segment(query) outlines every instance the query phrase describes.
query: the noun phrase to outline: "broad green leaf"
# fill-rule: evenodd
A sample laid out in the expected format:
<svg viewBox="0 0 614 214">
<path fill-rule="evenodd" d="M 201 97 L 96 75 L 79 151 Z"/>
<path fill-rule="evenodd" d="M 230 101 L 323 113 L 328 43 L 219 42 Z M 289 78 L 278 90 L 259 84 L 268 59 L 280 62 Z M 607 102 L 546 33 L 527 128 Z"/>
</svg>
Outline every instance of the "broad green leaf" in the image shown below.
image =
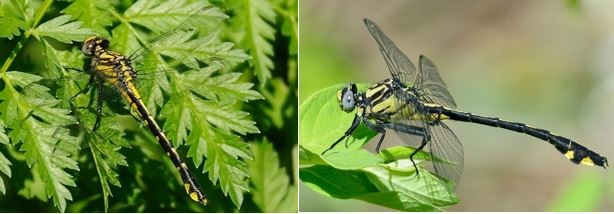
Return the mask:
<svg viewBox="0 0 614 214">
<path fill-rule="evenodd" d="M 426 152 L 421 152 L 413 158 L 418 165 L 419 175 L 408 157 L 415 149 L 404 147 L 393 147 L 385 149 L 378 155 L 360 148 L 375 136 L 375 132 L 361 125 L 347 140 L 342 141 L 333 149 L 322 155 L 321 153 L 344 134 L 351 124 L 355 113 L 346 113 L 340 109 L 336 99 L 336 93 L 344 86 L 340 84 L 319 91 L 310 96 L 300 107 L 300 116 L 299 120 L 301 149 L 300 156 L 301 160 L 300 179 L 317 192 L 332 197 L 346 199 L 352 198 L 403 211 L 425 211 L 440 210 L 448 206 L 458 203 L 456 195 L 448 190 L 453 189 L 453 184 L 432 174 L 420 165 L 422 161 L 430 159 Z M 363 89 L 368 85 L 359 83 L 359 89 Z M 348 148 L 344 146 L 347 142 Z"/>
<path fill-rule="evenodd" d="M 71 22 L 72 17 L 68 15 L 64 15 L 55 18 L 46 22 L 42 24 L 37 27 L 35 32 L 41 37 L 50 37 L 55 39 L 61 42 L 67 43 L 71 43 L 73 41 L 81 41 L 87 37 L 91 36 L 95 33 L 89 29 L 82 27 L 80 22 Z"/>
<path fill-rule="evenodd" d="M 351 124 L 354 117 L 354 113 L 346 113 L 342 111 L 337 103 L 336 98 L 337 90 L 342 89 L 343 85 L 339 85 L 329 87 L 315 93 L 306 100 L 300 107 L 299 121 L 300 131 L 299 142 L 301 142 L 301 147 L 316 154 L 320 154 L 329 147 L 344 134 Z M 328 164 L 341 169 L 357 169 L 383 162 L 381 158 L 361 148 L 368 140 L 377 134 L 362 125 L 353 133 L 352 136 L 341 142 L 332 150 L 331 150 L 322 157 Z M 348 148 L 344 147 L 347 143 Z"/>
<path fill-rule="evenodd" d="M 297 212 L 297 187 L 290 183 L 290 179 L 285 169 L 280 167 L 279 158 L 271 143 L 265 140 L 264 141 L 252 143 L 250 147 L 253 154 L 254 159 L 247 161 L 250 171 L 250 179 L 253 186 L 252 193 L 254 200 L 262 212 Z"/>
</svg>

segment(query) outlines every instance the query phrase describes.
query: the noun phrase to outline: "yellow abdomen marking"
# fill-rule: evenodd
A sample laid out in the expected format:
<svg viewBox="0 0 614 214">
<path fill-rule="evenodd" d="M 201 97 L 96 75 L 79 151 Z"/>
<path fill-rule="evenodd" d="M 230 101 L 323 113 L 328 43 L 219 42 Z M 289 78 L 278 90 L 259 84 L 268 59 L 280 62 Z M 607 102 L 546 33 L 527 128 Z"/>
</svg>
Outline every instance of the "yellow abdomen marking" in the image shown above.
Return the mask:
<svg viewBox="0 0 614 214">
<path fill-rule="evenodd" d="M 574 158 L 574 151 L 567 151 L 569 152 L 565 153 L 565 155 L 569 160 L 570 158 L 570 160 Z"/>
<path fill-rule="evenodd" d="M 184 183 L 184 186 L 186 190 L 186 192 L 190 194 L 191 185 L 186 183 L 185 185 Z"/>
<path fill-rule="evenodd" d="M 190 196 L 192 200 L 199 202 L 200 202 L 199 197 L 198 199 L 198 194 L 195 192 L 191 192 L 193 193 L 189 193 Z M 206 204 L 206 201 L 205 202 Z"/>
<path fill-rule="evenodd" d="M 595 165 L 593 161 L 588 157 L 585 158 L 581 160 L 581 164 L 594 166 Z"/>
</svg>

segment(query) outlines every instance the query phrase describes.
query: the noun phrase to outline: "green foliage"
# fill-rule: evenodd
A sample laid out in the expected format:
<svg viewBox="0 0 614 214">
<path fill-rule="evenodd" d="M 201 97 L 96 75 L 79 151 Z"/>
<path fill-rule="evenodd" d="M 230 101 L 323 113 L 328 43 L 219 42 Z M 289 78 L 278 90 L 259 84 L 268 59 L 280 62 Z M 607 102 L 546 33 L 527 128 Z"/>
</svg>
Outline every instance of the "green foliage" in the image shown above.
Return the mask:
<svg viewBox="0 0 614 214">
<path fill-rule="evenodd" d="M 317 91 L 301 105 L 299 123 L 301 132 L 300 137 L 300 177 L 309 187 L 322 194 L 332 197 L 344 199 L 356 199 L 403 211 L 421 211 L 440 210 L 445 207 L 458 203 L 456 195 L 447 190 L 451 183 L 439 178 L 419 165 L 419 176 L 407 156 L 415 149 L 407 147 L 393 147 L 385 149 L 379 155 L 360 148 L 377 134 L 361 125 L 346 142 L 341 143 L 324 155 L 320 154 L 340 137 L 351 124 L 354 114 L 345 113 L 339 108 L 336 98 L 336 92 L 344 86 L 340 84 Z M 428 159 L 429 155 L 421 151 L 414 159 L 418 163 Z M 365 88 L 367 84 L 360 84 L 358 88 Z"/>
<path fill-rule="evenodd" d="M 238 16 L 232 21 L 233 29 L 241 28 L 245 29 L 243 33 L 234 38 L 244 47 L 247 47 L 248 52 L 253 59 L 250 64 L 255 68 L 255 73 L 261 83 L 266 83 L 271 77 L 271 70 L 273 67 L 273 62 L 270 57 L 273 55 L 273 46 L 267 41 L 275 38 L 275 29 L 270 25 L 276 21 L 276 14 L 270 2 L 265 0 L 236 0 L 229 3 L 231 9 Z"/>
<path fill-rule="evenodd" d="M 554 201 L 549 209 L 550 211 L 559 212 L 597 211 L 602 201 L 603 196 L 607 195 L 607 191 L 605 181 L 602 176 L 598 175 L 602 173 L 587 172 L 579 175 L 565 184 L 563 189 Z"/>
<path fill-rule="evenodd" d="M 263 2 L 248 1 L 209 2 L 184 0 L 119 2 L 77 0 L 67 3 L 47 0 L 42 2 L 8 1 L 0 3 L 0 40 L 0 44 L 13 47 L 8 57 L 3 60 L 0 76 L 0 189 L 0 206 L 5 211 L 59 211 L 81 212 L 102 211 L 127 212 L 165 211 L 277 211 L 296 212 L 297 205 L 295 177 L 291 177 L 293 166 L 291 152 L 296 146 L 296 128 L 297 110 L 296 102 L 297 10 L 295 1 Z M 136 58 L 133 65 L 138 73 L 138 88 L 147 107 L 202 185 L 211 204 L 205 208 L 189 199 L 175 168 L 138 117 L 118 95 L 117 90 L 105 86 L 100 94 L 104 100 L 100 128 L 92 132 L 97 115 L 95 108 L 99 89 L 85 90 L 89 78 L 88 74 L 75 70 L 85 67 L 80 45 L 84 38 L 95 35 L 110 37 L 111 50 Z M 233 15 L 238 7 L 252 12 L 243 16 Z M 265 140 L 250 146 L 250 139 L 276 139 L 271 142 Z M 55 208 L 43 203 L 50 199 Z M 229 38 L 240 43 L 224 42 Z M 37 56 L 31 60 L 23 55 Z M 199 10 L 210 4 L 211 9 Z M 250 81 L 254 75 L 260 81 Z"/>
<path fill-rule="evenodd" d="M 253 186 L 252 194 L 255 202 L 262 212 L 297 212 L 298 208 L 297 204 L 298 198 L 298 189 L 295 183 L 290 183 L 290 178 L 288 177 L 284 168 L 279 166 L 279 158 L 269 141 L 257 142 L 251 145 L 252 152 L 255 156 L 264 157 L 263 159 L 247 161 L 250 168 L 251 175 L 250 179 Z"/>
</svg>

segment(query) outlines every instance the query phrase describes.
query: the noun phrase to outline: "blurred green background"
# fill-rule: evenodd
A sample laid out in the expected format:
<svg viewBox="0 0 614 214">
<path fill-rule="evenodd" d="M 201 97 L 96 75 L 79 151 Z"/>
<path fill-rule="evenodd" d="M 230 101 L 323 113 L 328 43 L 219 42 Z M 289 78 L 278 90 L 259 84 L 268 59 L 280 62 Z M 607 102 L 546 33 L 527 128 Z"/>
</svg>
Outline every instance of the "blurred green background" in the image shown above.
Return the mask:
<svg viewBox="0 0 614 214">
<path fill-rule="evenodd" d="M 447 1 L 443 0 L 427 1 L 312 0 L 300 2 L 299 99 L 301 103 L 315 91 L 334 84 L 349 82 L 374 82 L 390 77 L 387 68 L 374 41 L 361 20 L 367 16 L 378 24 L 383 30 L 414 63 L 421 53 L 428 56 L 437 66 L 460 110 L 530 124 L 570 138 L 606 157 L 614 158 L 614 112 L 614 3 L 601 1 L 527 1 Z M 614 176 L 610 169 L 574 165 L 547 143 L 523 134 L 480 125 L 448 121 L 447 123 L 463 143 L 465 151 L 465 168 L 458 191 L 461 202 L 447 210 L 454 211 L 614 211 Z M 314 192 L 302 183 L 300 189 L 300 211 L 387 211 L 391 210 L 355 200 L 332 199 Z M 383 146 L 397 145 L 399 140 L 396 135 L 390 134 Z"/>
</svg>

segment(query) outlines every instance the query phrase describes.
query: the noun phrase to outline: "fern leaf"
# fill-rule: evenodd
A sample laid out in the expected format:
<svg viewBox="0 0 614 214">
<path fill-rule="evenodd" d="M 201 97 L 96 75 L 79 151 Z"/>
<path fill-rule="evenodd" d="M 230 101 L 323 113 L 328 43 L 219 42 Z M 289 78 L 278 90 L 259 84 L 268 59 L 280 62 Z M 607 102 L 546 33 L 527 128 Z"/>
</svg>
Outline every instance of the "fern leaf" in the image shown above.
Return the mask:
<svg viewBox="0 0 614 214">
<path fill-rule="evenodd" d="M 69 157 L 72 152 L 79 147 L 76 141 L 70 136 L 60 133 L 60 136 L 55 136 L 56 130 L 60 125 L 60 121 L 70 120 L 69 111 L 55 107 L 59 102 L 46 92 L 46 88 L 36 83 L 41 77 L 31 74 L 14 71 L 7 72 L 3 79 L 5 83 L 10 83 L 0 93 L 0 111 L 6 114 L 15 113 L 11 116 L 5 116 L 1 118 L 10 130 L 9 135 L 15 144 L 22 143 L 21 150 L 25 152 L 26 163 L 31 167 L 36 165 L 36 171 L 45 185 L 46 195 L 53 198 L 54 204 L 60 211 L 64 211 L 66 206 L 66 200 L 72 200 L 72 196 L 66 186 L 75 186 L 72 176 L 65 171 L 65 169 L 79 170 L 77 163 Z M 40 89 L 31 94 L 21 94 L 14 87 L 24 88 L 29 86 Z M 66 141 L 58 141 L 58 139 L 66 139 Z"/>
<path fill-rule="evenodd" d="M 44 36 L 53 38 L 61 42 L 67 43 L 71 43 L 73 41 L 81 41 L 85 38 L 94 34 L 92 30 L 82 27 L 80 21 L 71 22 L 71 15 L 64 15 L 55 18 L 44 23 L 38 26 L 35 30 L 35 36 L 40 37 Z"/>
<path fill-rule="evenodd" d="M 26 2 L 22 1 L 2 1 L 0 4 L 0 14 L 2 14 L 2 17 L 0 17 L 0 38 L 7 38 L 10 40 L 17 36 L 21 35 L 20 29 L 25 30 L 29 28 L 29 26 L 25 20 L 32 20 L 32 10 L 28 6 Z"/>
<path fill-rule="evenodd" d="M 104 29 L 112 24 L 112 19 L 100 17 L 109 17 L 110 15 L 107 10 L 111 5 L 106 1 L 75 0 L 67 7 L 61 11 L 61 12 L 77 19 L 81 22 L 83 27 L 90 29 L 97 34 L 107 36 L 109 32 Z"/>
<path fill-rule="evenodd" d="M 247 161 L 250 171 L 250 179 L 253 186 L 252 193 L 255 202 L 262 212 L 298 212 L 297 201 L 297 187 L 291 184 L 290 179 L 284 168 L 280 166 L 279 158 L 271 143 L 265 140 L 261 142 L 252 143 L 250 147 L 255 159 Z"/>
<path fill-rule="evenodd" d="M 193 158 L 195 165 L 200 166 L 203 161 L 203 157 L 207 157 L 204 170 L 209 173 L 209 179 L 215 183 L 219 181 L 223 192 L 229 195 L 237 207 L 241 206 L 243 199 L 243 193 L 249 190 L 247 181 L 248 173 L 247 166 L 243 160 L 251 157 L 248 147 L 238 136 L 229 133 L 231 129 L 241 134 L 258 132 L 252 121 L 245 119 L 247 113 L 231 109 L 227 106 L 221 106 L 216 102 L 202 100 L 187 90 L 194 86 L 187 84 L 187 78 L 181 74 L 177 74 L 177 80 L 171 80 L 173 91 L 169 102 L 164 105 L 161 113 L 162 117 L 168 118 L 163 128 L 171 133 L 176 133 L 171 137 L 178 141 L 185 138 L 191 144 L 187 155 Z M 190 129 L 189 136 L 185 137 Z"/>
<path fill-rule="evenodd" d="M 12 165 L 10 161 L 3 155 L 5 154 L 0 153 L 0 172 L 1 172 L 10 178 L 12 173 L 11 174 L 11 170 L 10 166 Z M 1 119 L 0 122 L 0 144 L 9 145 L 9 139 L 5 132 L 5 127 L 4 123 Z M 6 191 L 4 183 L 4 182 L 1 175 L 0 178 L 0 191 L 2 194 L 6 194 L 5 190 Z"/>
<path fill-rule="evenodd" d="M 237 136 L 224 133 L 216 130 L 211 127 L 207 127 L 206 123 L 195 123 L 199 125 L 196 125 L 188 137 L 188 142 L 193 142 L 187 155 L 194 158 L 195 164 L 200 165 L 202 162 L 202 157 L 204 154 L 207 158 L 203 172 L 208 172 L 209 179 L 215 183 L 219 182 L 222 190 L 225 194 L 229 194 L 231 199 L 236 206 L 240 207 L 243 202 L 243 194 L 249 190 L 248 180 L 249 170 L 246 163 L 240 159 L 250 159 L 251 155 L 247 144 Z M 195 121 L 203 117 L 200 114 L 200 117 L 192 117 Z"/>
<path fill-rule="evenodd" d="M 95 164 L 96 170 L 100 179 L 101 186 L 103 193 L 103 198 L 105 211 L 107 211 L 109 204 L 108 197 L 113 195 L 109 184 L 119 187 L 122 187 L 118 179 L 119 175 L 115 170 L 118 166 L 128 166 L 125 156 L 118 152 L 121 147 L 127 145 L 121 137 L 122 136 L 121 131 L 109 129 L 105 126 L 94 133 L 87 131 L 86 138 L 88 144 Z"/>
<path fill-rule="evenodd" d="M 25 28 L 25 24 L 23 21 L 13 17 L 0 17 L 0 38 L 4 38 L 13 39 L 14 36 L 18 36 L 21 35 L 20 29 L 24 29 Z"/>
<path fill-rule="evenodd" d="M 270 23 L 275 23 L 275 19 L 276 15 L 269 2 L 264 0 L 238 0 L 236 8 L 232 8 L 238 16 L 232 20 L 233 28 L 238 30 L 245 31 L 245 34 L 239 39 L 242 47 L 246 47 L 249 54 L 252 58 L 250 65 L 254 67 L 255 73 L 263 87 L 271 76 L 271 72 L 273 68 L 273 62 L 271 58 L 273 54 L 273 46 L 268 42 L 274 39 L 275 31 Z"/>
<path fill-rule="evenodd" d="M 216 22 L 228 17 L 215 8 L 210 9 L 205 13 L 194 13 L 208 5 L 201 1 L 194 2 L 192 3 L 188 1 L 138 1 L 125 11 L 124 16 L 130 22 L 144 26 L 153 31 L 158 33 L 168 31 L 169 29 L 173 29 L 187 20 L 193 26 L 201 25 L 210 26 Z"/>
<path fill-rule="evenodd" d="M 221 69 L 221 65 L 216 63 L 211 65 L 207 68 L 201 71 L 205 73 L 189 71 L 185 73 L 186 77 L 186 84 L 190 86 L 192 92 L 196 93 L 211 100 L 217 100 L 223 103 L 227 103 L 237 101 L 241 101 L 245 102 L 250 100 L 263 99 L 263 96 L 257 92 L 252 90 L 253 84 L 251 83 L 241 83 L 237 82 L 241 74 L 237 73 L 229 73 L 213 76 L 206 73 Z M 202 87 L 195 87 L 200 86 Z"/>
</svg>

